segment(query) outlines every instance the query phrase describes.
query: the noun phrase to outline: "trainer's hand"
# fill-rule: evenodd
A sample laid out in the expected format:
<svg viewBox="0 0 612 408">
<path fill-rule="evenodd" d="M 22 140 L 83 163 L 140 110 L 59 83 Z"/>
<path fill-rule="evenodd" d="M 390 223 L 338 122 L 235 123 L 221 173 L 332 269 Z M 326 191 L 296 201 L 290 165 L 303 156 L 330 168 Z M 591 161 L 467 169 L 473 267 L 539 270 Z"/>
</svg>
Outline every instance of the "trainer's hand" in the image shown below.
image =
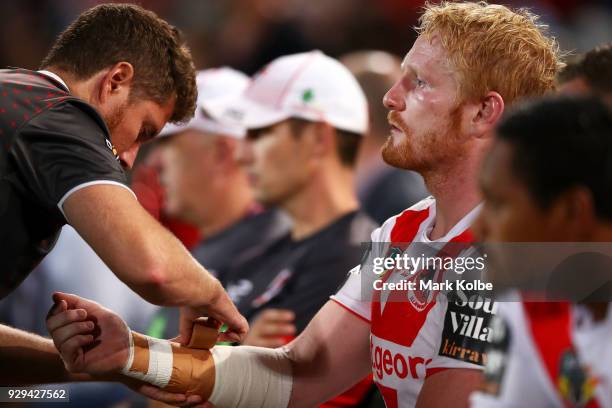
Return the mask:
<svg viewBox="0 0 612 408">
<path fill-rule="evenodd" d="M 283 309 L 267 309 L 261 312 L 253 323 L 251 329 L 245 339 L 244 344 L 247 345 L 272 348 L 281 347 L 287 343 L 287 336 L 294 336 L 296 332 L 296 328 L 294 324 L 295 316 L 292 311 Z"/>
<path fill-rule="evenodd" d="M 118 371 L 127 363 L 129 352 L 129 343 L 128 328 L 121 318 L 109 310 L 92 301 L 73 295 L 56 292 L 53 297 L 55 303 L 47 317 L 47 328 L 63 360 L 67 370 L 74 373 L 86 373 L 94 375 L 100 375 Z"/>
<path fill-rule="evenodd" d="M 241 342 L 249 328 L 247 320 L 240 314 L 226 292 L 217 280 L 218 285 L 215 285 L 213 300 L 205 307 L 196 308 L 188 307 L 181 308 L 181 316 L 179 325 L 180 331 L 178 340 L 183 346 L 189 343 L 193 328 L 193 322 L 196 318 L 204 316 L 211 317 L 220 322 L 224 323 L 228 326 L 228 330 L 220 335 L 220 341 L 226 341 Z"/>
</svg>

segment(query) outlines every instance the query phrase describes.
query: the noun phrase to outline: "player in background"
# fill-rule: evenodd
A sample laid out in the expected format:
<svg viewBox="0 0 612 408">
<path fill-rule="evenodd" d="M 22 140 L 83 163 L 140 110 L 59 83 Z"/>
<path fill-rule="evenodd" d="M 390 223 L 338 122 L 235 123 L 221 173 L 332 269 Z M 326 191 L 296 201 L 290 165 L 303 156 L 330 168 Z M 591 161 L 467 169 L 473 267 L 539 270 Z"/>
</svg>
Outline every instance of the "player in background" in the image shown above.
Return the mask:
<svg viewBox="0 0 612 408">
<path fill-rule="evenodd" d="M 612 115 L 605 105 L 594 97 L 574 99 L 565 97 L 535 102 L 521 107 L 504 119 L 498 129 L 495 143 L 484 164 L 481 181 L 485 204 L 476 229 L 483 240 L 495 242 L 532 242 L 602 243 L 612 241 L 612 199 L 609 186 L 612 181 Z M 498 318 L 493 325 L 494 333 L 490 347 L 483 391 L 476 393 L 471 399 L 473 407 L 545 406 L 550 407 L 612 407 L 612 350 L 609 341 L 612 330 L 612 310 L 610 306 L 610 293 L 591 302 L 531 302 L 524 300 L 523 293 L 512 291 L 498 306 Z M 527 266 L 523 268 L 514 268 L 503 276 L 504 286 L 525 288 Z M 569 272 L 584 277 L 597 272 L 583 265 Z M 501 280 L 493 275 L 491 279 L 494 285 Z M 605 273 L 609 275 L 610 259 Z"/>
<path fill-rule="evenodd" d="M 164 212 L 170 216 L 197 227 L 202 238 L 191 250 L 192 255 L 224 284 L 224 277 L 232 267 L 236 267 L 236 259 L 245 253 L 264 253 L 280 238 L 288 234 L 290 223 L 285 214 L 275 209 L 266 210 L 256 201 L 245 170 L 239 161 L 237 155 L 247 130 L 239 125 L 214 119 L 244 91 L 250 82 L 248 76 L 226 67 L 201 71 L 197 73 L 198 97 L 195 118 L 182 125 L 167 125 L 160 134 L 159 145 L 161 157 L 160 176 L 165 192 Z M 179 311 L 175 308 L 164 308 L 158 312 L 150 322 L 149 335 L 162 338 L 174 338 L 179 332 Z"/>
<path fill-rule="evenodd" d="M 570 95 L 582 95 L 591 93 L 600 97 L 608 104 L 612 107 L 612 43 L 608 43 L 597 47 L 578 57 L 575 61 L 569 62 L 565 68 L 559 74 L 557 80 L 559 93 Z"/>
</svg>

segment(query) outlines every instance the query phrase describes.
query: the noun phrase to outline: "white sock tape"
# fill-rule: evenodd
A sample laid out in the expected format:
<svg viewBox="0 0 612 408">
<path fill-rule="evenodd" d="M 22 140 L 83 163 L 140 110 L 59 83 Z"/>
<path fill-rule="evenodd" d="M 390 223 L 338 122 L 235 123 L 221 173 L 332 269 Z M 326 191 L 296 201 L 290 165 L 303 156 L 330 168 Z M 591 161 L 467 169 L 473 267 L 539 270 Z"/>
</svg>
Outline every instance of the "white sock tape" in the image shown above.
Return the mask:
<svg viewBox="0 0 612 408">
<path fill-rule="evenodd" d="M 173 353 L 170 341 L 157 339 L 147 336 L 143 336 L 147 339 L 149 351 L 148 369 L 146 373 L 131 370 L 135 356 L 135 349 L 133 336 L 131 331 L 129 331 L 129 353 L 127 362 L 121 371 L 121 373 L 132 378 L 147 382 L 160 388 L 163 388 L 167 386 L 171 378 L 173 367 Z"/>
</svg>

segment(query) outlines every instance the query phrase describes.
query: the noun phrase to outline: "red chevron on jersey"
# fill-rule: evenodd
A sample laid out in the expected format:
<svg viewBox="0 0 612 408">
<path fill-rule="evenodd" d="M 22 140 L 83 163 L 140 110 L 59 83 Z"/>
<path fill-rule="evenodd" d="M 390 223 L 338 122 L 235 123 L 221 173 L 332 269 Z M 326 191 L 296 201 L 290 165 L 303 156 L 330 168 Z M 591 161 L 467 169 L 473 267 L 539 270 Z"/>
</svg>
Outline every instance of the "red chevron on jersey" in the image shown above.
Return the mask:
<svg viewBox="0 0 612 408">
<path fill-rule="evenodd" d="M 378 291 L 362 285 L 373 277 L 352 274 L 345 285 L 332 299 L 371 322 L 371 354 L 373 377 L 380 389 L 387 406 L 401 408 L 414 406 L 426 377 L 447 368 L 480 368 L 480 366 L 460 358 L 449 357 L 441 351 L 448 305 L 448 300 L 433 290 L 408 290 Z M 378 250 L 387 252 L 383 254 L 376 252 L 374 256 L 389 257 L 391 253 L 403 253 L 409 256 L 421 256 L 422 250 L 431 251 L 433 255 L 458 256 L 461 245 L 456 245 L 454 250 L 448 243 L 470 243 L 473 239 L 468 228 L 478 213 L 479 207 L 471 211 L 440 240 L 430 241 L 428 236 L 434 225 L 436 212 L 435 200 L 431 197 L 420 202 L 397 216 L 390 219 L 372 234 L 372 243 L 388 243 L 390 247 L 383 245 Z M 382 282 L 394 282 L 402 280 L 432 279 L 439 282 L 444 277 L 442 270 L 423 270 L 411 275 L 404 271 L 390 270 L 383 275 Z M 362 290 L 370 290 L 371 301 L 363 300 Z"/>
</svg>

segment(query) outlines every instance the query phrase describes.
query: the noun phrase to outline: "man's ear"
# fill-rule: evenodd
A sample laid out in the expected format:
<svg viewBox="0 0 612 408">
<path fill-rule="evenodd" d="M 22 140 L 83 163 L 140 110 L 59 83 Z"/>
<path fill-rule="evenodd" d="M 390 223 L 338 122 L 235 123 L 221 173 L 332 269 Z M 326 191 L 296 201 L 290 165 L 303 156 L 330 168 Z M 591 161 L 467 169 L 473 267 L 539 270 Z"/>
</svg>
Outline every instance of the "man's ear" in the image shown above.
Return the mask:
<svg viewBox="0 0 612 408">
<path fill-rule="evenodd" d="M 103 75 L 100 82 L 99 93 L 99 99 L 101 103 L 106 102 L 110 97 L 119 96 L 127 101 L 134 78 L 134 68 L 129 62 L 118 62 L 107 70 Z"/>
<path fill-rule="evenodd" d="M 314 147 L 313 151 L 317 156 L 322 157 L 328 154 L 328 152 L 333 150 L 335 146 L 335 131 L 333 127 L 327 123 L 323 122 L 318 122 L 313 125 L 314 135 Z"/>
<path fill-rule="evenodd" d="M 473 105 L 473 109 L 470 111 L 471 117 L 469 125 L 470 129 L 470 133 L 478 137 L 487 137 L 492 134 L 493 130 L 503 114 L 505 106 L 503 98 L 499 93 L 490 90 L 478 103 Z"/>
</svg>

